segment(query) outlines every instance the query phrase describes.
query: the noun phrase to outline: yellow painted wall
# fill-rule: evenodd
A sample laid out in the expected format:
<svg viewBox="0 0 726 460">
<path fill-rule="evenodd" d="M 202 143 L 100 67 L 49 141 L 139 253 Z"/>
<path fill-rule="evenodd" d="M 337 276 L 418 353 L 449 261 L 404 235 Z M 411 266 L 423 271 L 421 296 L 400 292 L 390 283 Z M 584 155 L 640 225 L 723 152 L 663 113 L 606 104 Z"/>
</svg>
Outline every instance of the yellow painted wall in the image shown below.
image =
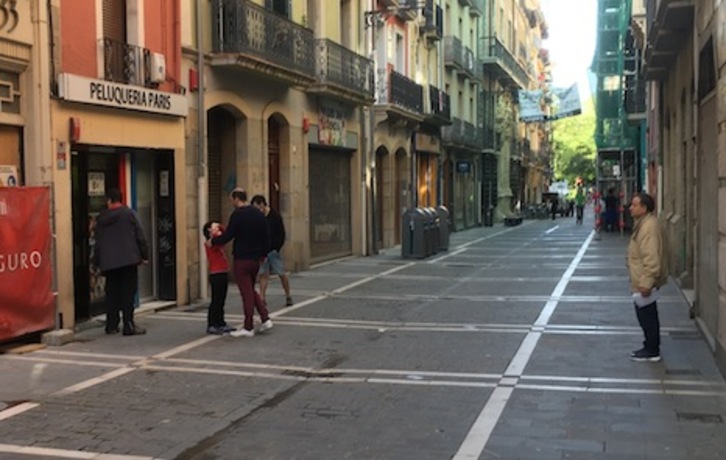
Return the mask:
<svg viewBox="0 0 726 460">
<path fill-rule="evenodd" d="M 57 101 L 50 101 L 51 108 L 53 145 L 57 147 L 59 141 L 68 143 L 68 126 L 70 117 L 77 117 L 81 124 L 80 142 L 84 144 L 170 149 L 174 151 L 175 177 L 174 181 L 176 229 L 177 287 L 177 301 L 184 302 L 187 298 L 187 254 L 185 245 L 186 211 L 185 195 L 186 191 L 184 118 L 155 116 L 132 111 L 125 111 Z M 64 327 L 69 328 L 75 324 L 73 271 L 72 197 L 70 158 L 71 153 L 67 150 L 66 169 L 59 169 L 55 157 L 53 166 L 54 186 L 54 208 L 57 291 L 57 305 L 64 318 Z"/>
</svg>

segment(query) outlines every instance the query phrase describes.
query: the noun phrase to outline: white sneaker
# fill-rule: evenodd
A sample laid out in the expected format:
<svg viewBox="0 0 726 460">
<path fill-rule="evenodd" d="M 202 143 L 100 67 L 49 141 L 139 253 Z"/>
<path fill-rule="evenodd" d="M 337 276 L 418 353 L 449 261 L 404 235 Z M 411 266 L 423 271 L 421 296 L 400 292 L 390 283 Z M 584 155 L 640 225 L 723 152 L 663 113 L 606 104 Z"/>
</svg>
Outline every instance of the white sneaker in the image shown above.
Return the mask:
<svg viewBox="0 0 726 460">
<path fill-rule="evenodd" d="M 263 332 L 269 330 L 273 328 L 273 324 L 271 320 L 269 319 L 266 321 L 261 323 L 258 328 L 258 332 Z"/>
<path fill-rule="evenodd" d="M 230 332 L 229 335 L 236 338 L 245 337 L 254 337 L 255 333 L 254 330 L 247 330 L 243 328 L 239 328 L 239 329 Z"/>
</svg>

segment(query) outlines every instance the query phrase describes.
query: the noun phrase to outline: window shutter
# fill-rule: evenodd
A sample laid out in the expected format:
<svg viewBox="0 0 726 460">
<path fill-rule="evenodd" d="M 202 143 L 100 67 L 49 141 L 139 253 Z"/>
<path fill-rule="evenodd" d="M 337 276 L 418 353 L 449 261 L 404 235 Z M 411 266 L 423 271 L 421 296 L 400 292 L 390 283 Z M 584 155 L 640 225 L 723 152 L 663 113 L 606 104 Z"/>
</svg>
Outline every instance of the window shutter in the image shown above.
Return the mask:
<svg viewBox="0 0 726 460">
<path fill-rule="evenodd" d="M 103 37 L 115 40 L 119 42 L 126 43 L 127 36 L 126 31 L 126 0 L 103 0 Z"/>
</svg>

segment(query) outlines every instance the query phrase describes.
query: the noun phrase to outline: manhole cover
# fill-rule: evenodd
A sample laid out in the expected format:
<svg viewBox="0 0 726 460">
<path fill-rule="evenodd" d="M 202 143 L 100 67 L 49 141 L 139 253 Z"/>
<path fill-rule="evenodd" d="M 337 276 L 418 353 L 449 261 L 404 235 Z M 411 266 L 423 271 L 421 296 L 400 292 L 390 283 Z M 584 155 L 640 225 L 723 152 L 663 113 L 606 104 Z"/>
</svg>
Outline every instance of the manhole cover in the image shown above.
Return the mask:
<svg viewBox="0 0 726 460">
<path fill-rule="evenodd" d="M 678 421 L 692 422 L 709 423 L 714 424 L 723 422 L 721 415 L 717 414 L 688 413 L 677 413 L 677 417 Z"/>
</svg>

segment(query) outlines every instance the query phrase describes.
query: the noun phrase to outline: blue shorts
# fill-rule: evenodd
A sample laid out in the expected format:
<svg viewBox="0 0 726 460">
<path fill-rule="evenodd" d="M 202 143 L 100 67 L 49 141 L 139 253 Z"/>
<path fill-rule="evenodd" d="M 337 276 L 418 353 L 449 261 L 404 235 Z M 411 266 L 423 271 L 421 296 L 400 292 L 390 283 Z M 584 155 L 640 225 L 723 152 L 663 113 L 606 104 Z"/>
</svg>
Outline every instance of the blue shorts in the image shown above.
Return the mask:
<svg viewBox="0 0 726 460">
<path fill-rule="evenodd" d="M 260 275 L 268 274 L 269 273 L 274 274 L 281 275 L 285 273 L 284 266 L 282 258 L 280 254 L 277 250 L 273 250 L 268 253 L 267 257 L 260 267 L 259 272 Z"/>
</svg>

